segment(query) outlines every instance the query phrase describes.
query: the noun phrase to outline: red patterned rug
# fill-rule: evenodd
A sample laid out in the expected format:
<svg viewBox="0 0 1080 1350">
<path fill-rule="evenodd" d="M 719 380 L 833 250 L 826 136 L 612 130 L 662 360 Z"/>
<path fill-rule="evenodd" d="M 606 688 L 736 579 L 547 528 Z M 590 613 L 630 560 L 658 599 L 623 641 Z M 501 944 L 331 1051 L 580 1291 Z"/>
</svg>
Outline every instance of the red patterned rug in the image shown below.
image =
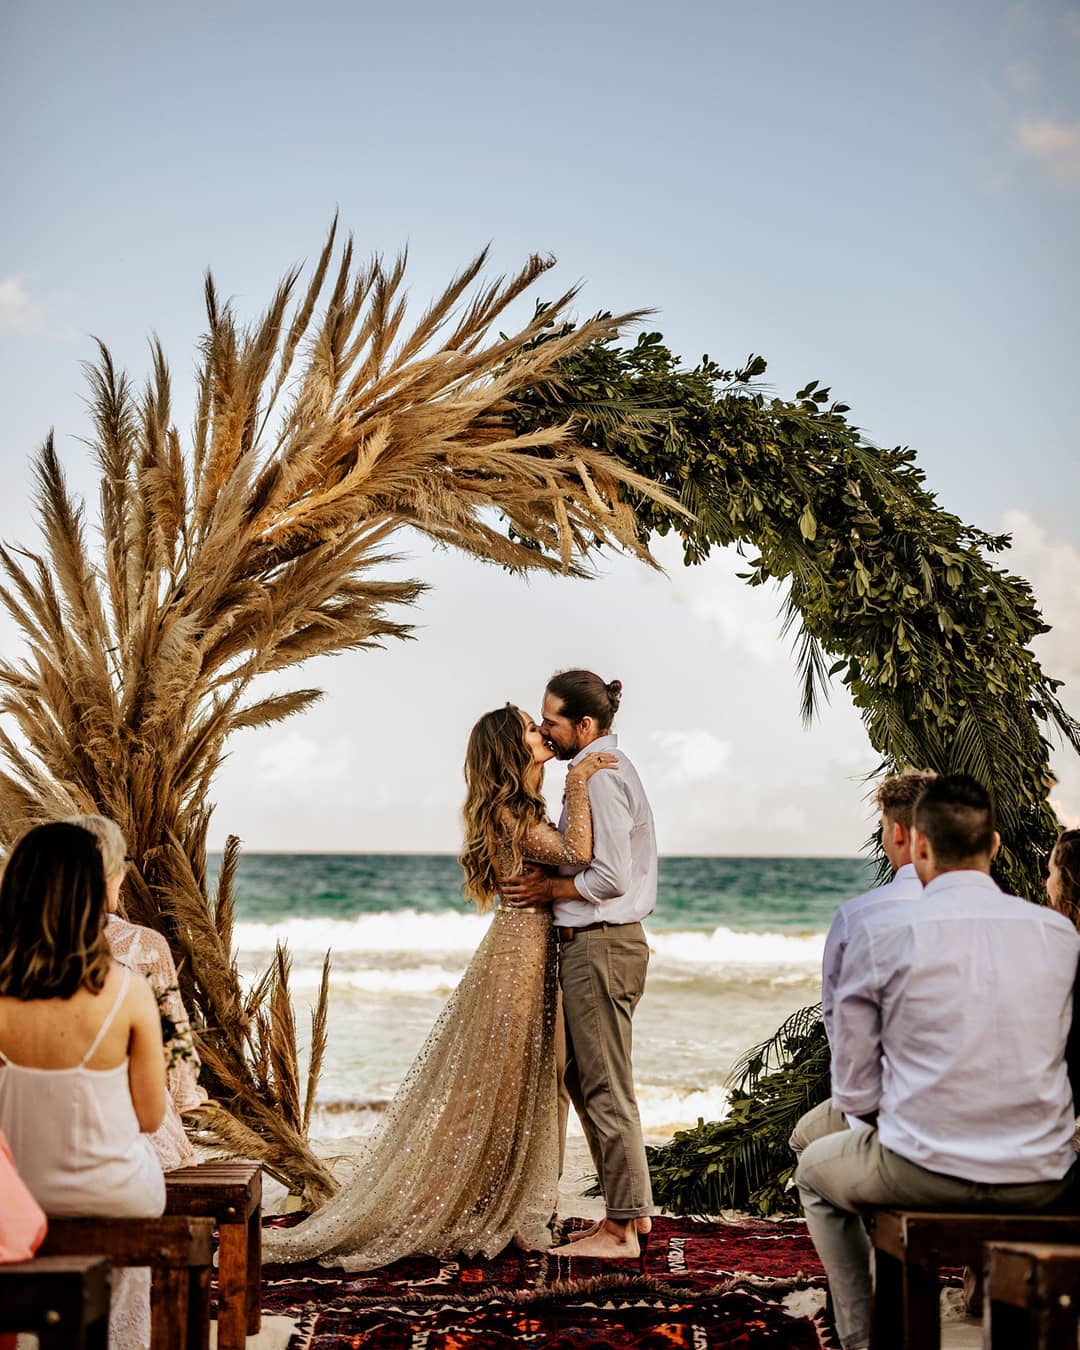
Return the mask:
<svg viewBox="0 0 1080 1350">
<path fill-rule="evenodd" d="M 657 1218 L 648 1252 L 645 1274 L 613 1274 L 611 1263 L 507 1251 L 491 1261 L 411 1258 L 377 1271 L 349 1274 L 312 1264 L 264 1267 L 263 1311 L 295 1318 L 299 1324 L 288 1350 L 339 1350 L 375 1347 L 391 1350 L 501 1350 L 520 1345 L 573 1350 L 691 1350 L 819 1350 L 823 1343 L 815 1320 L 789 1312 L 782 1300 L 802 1291 L 807 1305 L 810 1285 L 823 1285 L 823 1273 L 802 1221 L 717 1223 Z M 561 1230 L 567 1232 L 579 1223 L 571 1219 Z"/>
</svg>

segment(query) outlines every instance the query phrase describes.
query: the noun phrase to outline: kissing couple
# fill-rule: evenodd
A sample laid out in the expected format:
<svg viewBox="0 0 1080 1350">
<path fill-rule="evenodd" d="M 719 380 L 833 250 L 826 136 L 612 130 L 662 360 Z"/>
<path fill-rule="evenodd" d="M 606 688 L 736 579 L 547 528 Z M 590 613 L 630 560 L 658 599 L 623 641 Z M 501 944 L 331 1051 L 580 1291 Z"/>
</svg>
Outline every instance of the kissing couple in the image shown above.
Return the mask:
<svg viewBox="0 0 1080 1350">
<path fill-rule="evenodd" d="M 408 1255 L 493 1257 L 512 1243 L 530 1250 L 548 1249 L 556 1205 L 568 1100 L 574 1102 L 605 1197 L 605 1218 L 552 1252 L 644 1262 L 653 1205 L 631 1065 L 632 1016 L 643 991 L 650 952 L 640 923 L 656 906 L 657 854 L 653 816 L 639 778 L 611 730 L 623 686 L 581 669 L 554 675 L 545 689 L 541 723 L 510 703 L 481 717 L 470 733 L 465 762 L 464 843 L 460 857 L 466 896 L 482 913 L 495 908 L 490 926 L 356 1165 L 333 1199 L 294 1228 L 263 1231 L 263 1259 L 280 1262 L 312 1260 L 353 1271 L 381 1267 Z M 555 756 L 569 764 L 559 826 L 549 823 L 541 790 L 545 764 Z"/>
</svg>

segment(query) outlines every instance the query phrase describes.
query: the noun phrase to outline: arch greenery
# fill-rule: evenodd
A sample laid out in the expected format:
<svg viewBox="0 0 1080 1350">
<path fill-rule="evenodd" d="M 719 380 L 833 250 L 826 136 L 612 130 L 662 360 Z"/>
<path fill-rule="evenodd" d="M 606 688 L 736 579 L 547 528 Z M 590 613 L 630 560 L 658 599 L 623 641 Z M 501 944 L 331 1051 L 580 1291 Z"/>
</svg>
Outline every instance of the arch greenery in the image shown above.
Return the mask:
<svg viewBox="0 0 1080 1350">
<path fill-rule="evenodd" d="M 707 357 L 690 369 L 674 356 L 658 333 L 644 333 L 631 348 L 602 339 L 561 362 L 559 386 L 528 392 L 519 403 L 522 427 L 535 427 L 569 414 L 582 421 L 597 445 L 674 492 L 695 513 L 692 520 L 674 518 L 656 501 L 634 503 L 644 533 L 678 531 L 688 565 L 702 561 L 714 546 L 737 544 L 749 554 L 744 578 L 752 586 L 775 580 L 785 587 L 785 631 L 792 632 L 807 721 L 836 678 L 848 687 L 884 773 L 914 767 L 970 774 L 994 790 L 1003 842 L 995 872 L 1004 888 L 1041 903 L 1045 860 L 1059 830 L 1049 802 L 1051 737 L 1080 749 L 1080 726 L 1060 704 L 1057 682 L 1043 672 L 1029 645 L 1045 629 L 1029 585 L 997 564 L 1010 540 L 966 525 L 937 504 L 910 449 L 876 447 L 848 421 L 849 408 L 813 380 L 789 399 L 771 395 L 758 384 L 766 362 L 753 355 L 740 370 L 724 370 Z M 749 1050 L 731 1073 L 731 1113 L 722 1123 L 701 1123 L 650 1154 L 658 1200 L 679 1212 L 716 1212 L 725 1206 L 773 1210 L 795 1206 L 788 1136 L 800 1113 L 828 1095 L 829 1052 L 818 1008 L 795 1013 L 768 1042 Z"/>
<path fill-rule="evenodd" d="M 622 346 L 619 318 L 565 323 L 571 293 L 507 335 L 497 325 L 549 265 L 534 257 L 515 276 L 485 280 L 482 254 L 415 320 L 407 317 L 404 262 L 359 264 L 332 231 L 306 286 L 290 272 L 256 322 L 244 326 L 208 279 L 194 426 L 186 442 L 174 427 L 169 366 L 156 343 L 146 386 L 136 390 L 103 349 L 89 372 L 94 455 L 102 482 L 96 535 L 90 537 L 50 437 L 35 461 L 42 546 L 0 549 L 0 598 L 22 634 L 27 659 L 0 661 L 0 846 L 38 820 L 97 809 L 120 821 L 135 861 L 124 892 L 131 917 L 158 927 L 171 942 L 197 1026 L 212 1106 L 205 1119 L 225 1146 L 256 1157 L 315 1203 L 335 1186 L 306 1139 L 327 1031 L 328 966 L 314 1013 L 308 1071 L 302 1076 L 284 949 L 251 987 L 241 982 L 233 951 L 233 890 L 238 844 L 230 840 L 216 884 L 207 874 L 206 845 L 212 778 L 232 736 L 305 710 L 319 690 L 268 691 L 264 681 L 322 655 L 409 636 L 392 607 L 411 604 L 423 585 L 379 576 L 395 533 L 405 526 L 513 570 L 585 571 L 596 548 L 618 547 L 648 562 L 648 538 L 678 530 L 690 564 L 732 541 L 749 548 L 748 583 L 784 583 L 808 717 L 836 675 L 848 685 L 885 769 L 910 764 L 969 771 L 995 785 L 1005 836 L 1001 879 L 1034 899 L 1055 823 L 1047 803 L 1049 734 L 1080 738 L 1028 645 L 1043 628 L 1028 586 L 993 564 L 1006 541 L 969 528 L 937 506 L 909 452 L 873 448 L 815 382 L 788 401 L 757 387 L 764 361 L 726 372 L 707 359 L 688 369 L 651 333 Z M 820 1091 L 828 1055 L 810 1013 L 749 1056 L 730 1120 L 692 1132 L 653 1159 L 664 1200 L 687 1209 L 782 1201 L 787 1119 Z"/>
</svg>

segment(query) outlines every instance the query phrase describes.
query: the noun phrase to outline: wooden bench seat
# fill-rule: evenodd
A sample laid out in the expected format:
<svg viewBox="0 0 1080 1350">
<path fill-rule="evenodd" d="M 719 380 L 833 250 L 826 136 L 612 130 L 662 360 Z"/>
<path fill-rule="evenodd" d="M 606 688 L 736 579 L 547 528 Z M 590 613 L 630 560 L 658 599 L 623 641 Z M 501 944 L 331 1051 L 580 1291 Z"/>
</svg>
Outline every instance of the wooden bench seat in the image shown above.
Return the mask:
<svg viewBox="0 0 1080 1350">
<path fill-rule="evenodd" d="M 258 1163 L 223 1161 L 204 1163 L 166 1173 L 166 1215 L 209 1218 L 217 1225 L 219 1242 L 217 1340 L 218 1350 L 244 1350 L 246 1336 L 258 1334 L 261 1323 L 261 1224 L 262 1170 Z"/>
<path fill-rule="evenodd" d="M 940 1350 L 940 1269 L 968 1265 L 981 1268 L 985 1242 L 1067 1242 L 1075 1240 L 1080 1224 L 1079 1216 L 1054 1213 L 1026 1213 L 1022 1214 L 926 1212 L 892 1209 L 868 1209 L 863 1213 L 875 1254 L 875 1288 L 871 1338 L 872 1350 Z"/>
<path fill-rule="evenodd" d="M 30 1261 L 0 1265 L 0 1333 L 31 1333 L 37 1336 L 40 1350 L 107 1350 L 111 1262 L 101 1255 L 41 1256 Z"/>
<path fill-rule="evenodd" d="M 991 1242 L 985 1248 L 984 1268 L 985 1290 L 984 1323 L 988 1350 L 1076 1350 L 1080 1317 L 1080 1245 L 1053 1245 L 1045 1243 Z M 1080 1240 L 1080 1219 L 1074 1225 L 1073 1240 Z"/>
<path fill-rule="evenodd" d="M 159 1218 L 52 1218 L 38 1256 L 106 1255 L 114 1267 L 150 1267 L 152 1272 L 151 1315 L 151 1350 L 209 1350 L 210 1278 L 213 1248 L 213 1222 L 210 1218 L 165 1217 Z"/>
</svg>

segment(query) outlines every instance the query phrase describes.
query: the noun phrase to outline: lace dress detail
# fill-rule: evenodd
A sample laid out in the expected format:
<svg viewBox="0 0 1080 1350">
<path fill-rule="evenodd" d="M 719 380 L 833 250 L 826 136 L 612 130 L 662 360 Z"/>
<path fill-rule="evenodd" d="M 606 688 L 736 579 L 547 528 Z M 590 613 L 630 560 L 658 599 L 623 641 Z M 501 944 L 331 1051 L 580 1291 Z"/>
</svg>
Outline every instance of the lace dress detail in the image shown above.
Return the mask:
<svg viewBox="0 0 1080 1350">
<path fill-rule="evenodd" d="M 500 907 L 464 974 L 387 1109 L 385 1119 L 336 1196 L 293 1229 L 263 1230 L 263 1259 L 271 1263 L 321 1259 L 322 1264 L 357 1271 L 384 1266 L 409 1254 L 495 1256 L 516 1238 L 529 1247 L 546 1247 L 550 1240 L 548 1224 L 557 1200 L 559 1152 L 555 1041 L 557 1001 L 556 943 L 548 907 L 520 911 Z M 573 794 L 565 840 L 551 824 L 531 826 L 524 841 L 525 859 L 547 864 L 580 863 L 582 839 L 591 847 L 588 794 Z M 496 855 L 497 875 L 509 876 L 513 855 L 507 840 Z"/>
<path fill-rule="evenodd" d="M 168 944 L 155 930 L 128 922 L 116 915 L 111 915 L 106 926 L 106 937 L 115 960 L 148 978 L 164 1013 L 180 1031 L 189 1028 L 189 1019 L 179 993 L 176 969 Z M 195 1060 L 182 1059 L 166 1072 L 168 1095 L 165 1117 L 160 1127 L 150 1138 L 163 1171 L 196 1164 L 198 1157 L 185 1132 L 180 1114 L 199 1108 L 207 1099 L 207 1094 L 198 1084 L 199 1063 Z"/>
</svg>

